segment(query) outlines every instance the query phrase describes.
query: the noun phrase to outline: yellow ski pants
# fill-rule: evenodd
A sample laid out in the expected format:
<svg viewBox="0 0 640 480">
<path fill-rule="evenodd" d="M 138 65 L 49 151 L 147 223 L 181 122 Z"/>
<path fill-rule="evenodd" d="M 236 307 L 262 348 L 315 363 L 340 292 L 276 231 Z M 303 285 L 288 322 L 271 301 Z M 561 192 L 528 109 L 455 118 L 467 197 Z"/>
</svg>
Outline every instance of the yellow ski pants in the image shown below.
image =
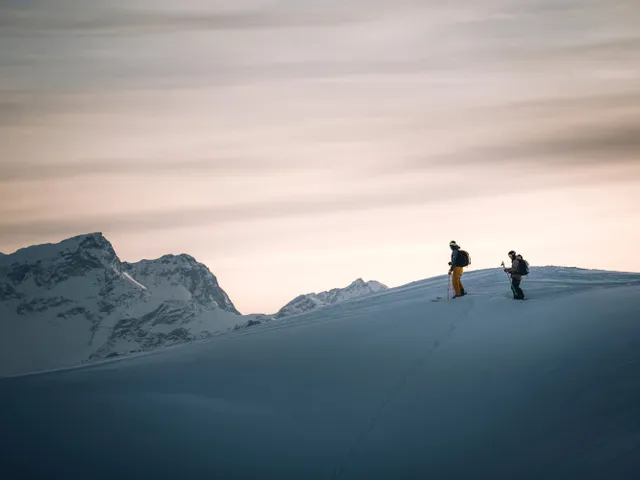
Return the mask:
<svg viewBox="0 0 640 480">
<path fill-rule="evenodd" d="M 463 267 L 457 267 L 457 266 L 453 268 L 452 277 L 452 285 L 456 296 L 460 296 L 462 293 L 462 289 L 463 287 L 461 281 L 461 276 L 463 272 Z"/>
</svg>

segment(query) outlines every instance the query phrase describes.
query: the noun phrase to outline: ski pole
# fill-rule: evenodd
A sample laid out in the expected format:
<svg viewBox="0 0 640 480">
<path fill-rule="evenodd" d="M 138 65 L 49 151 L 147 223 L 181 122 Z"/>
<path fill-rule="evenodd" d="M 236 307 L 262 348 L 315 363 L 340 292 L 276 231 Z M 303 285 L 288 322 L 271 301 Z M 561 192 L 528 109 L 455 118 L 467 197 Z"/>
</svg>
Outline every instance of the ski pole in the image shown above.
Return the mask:
<svg viewBox="0 0 640 480">
<path fill-rule="evenodd" d="M 510 285 L 512 292 L 514 295 L 515 297 L 516 293 L 515 288 L 514 288 L 511 276 L 508 272 L 505 272 L 509 280 Z M 501 264 L 501 266 L 504 270 L 505 267 L 504 260 Z"/>
<path fill-rule="evenodd" d="M 447 299 L 450 300 L 450 296 L 451 282 L 451 275 L 448 274 L 448 284 L 447 295 Z"/>
</svg>

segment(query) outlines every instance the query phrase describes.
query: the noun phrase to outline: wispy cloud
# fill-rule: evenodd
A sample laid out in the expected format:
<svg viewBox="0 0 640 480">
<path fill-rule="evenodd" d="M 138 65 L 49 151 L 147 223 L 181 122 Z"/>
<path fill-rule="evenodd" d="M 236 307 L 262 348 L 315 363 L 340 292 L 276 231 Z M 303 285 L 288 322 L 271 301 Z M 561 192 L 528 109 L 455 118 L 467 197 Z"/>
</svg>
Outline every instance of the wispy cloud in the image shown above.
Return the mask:
<svg viewBox="0 0 640 480">
<path fill-rule="evenodd" d="M 625 121 L 578 126 L 568 125 L 558 131 L 550 131 L 543 134 L 538 132 L 527 137 L 506 141 L 502 144 L 483 146 L 456 154 L 457 159 L 466 163 L 498 164 L 507 162 L 512 163 L 529 163 L 544 165 L 548 168 L 561 167 L 568 165 L 579 166 L 593 163 L 628 164 L 637 165 L 640 161 L 640 116 Z"/>
<path fill-rule="evenodd" d="M 352 194 L 344 193 L 310 197 L 299 196 L 281 200 L 250 201 L 222 206 L 208 206 L 176 209 L 168 207 L 162 210 L 144 211 L 134 210 L 130 213 L 122 215 L 79 216 L 73 215 L 52 220 L 19 220 L 0 223 L 0 242 L 11 239 L 33 236 L 41 237 L 67 235 L 93 231 L 101 231 L 113 234 L 162 231 L 191 227 L 216 227 L 230 224 L 256 221 L 319 217 L 388 209 L 435 205 L 452 200 L 490 198 L 495 196 L 560 187 L 570 181 L 573 186 L 596 184 L 602 181 L 626 182 L 630 180 L 627 169 L 616 169 L 592 175 L 568 176 L 566 171 L 561 175 L 543 170 L 528 175 L 526 182 L 515 182 L 513 177 L 504 173 L 494 177 L 486 176 L 481 183 L 470 180 L 479 170 L 461 168 L 460 173 L 469 176 L 464 189 L 456 189 L 446 181 L 433 184 L 395 188 L 380 192 Z M 640 169 L 635 169 L 635 174 L 640 174 Z"/>
<path fill-rule="evenodd" d="M 20 203 L 20 209 L 5 208 L 0 224 L 0 239 L 74 234 L 88 231 L 139 232 L 194 226 L 215 226 L 266 219 L 289 219 L 436 204 L 559 185 L 569 182 L 598 182 L 604 177 L 588 172 L 609 164 L 615 179 L 637 179 L 640 148 L 640 39 L 637 0 L 526 0 L 510 2 L 491 0 L 346 0 L 338 2 L 267 1 L 263 0 L 213 1 L 40 0 L 25 2 L 0 0 L 0 194 L 5 204 Z M 497 176 L 522 166 L 539 174 L 516 188 Z M 100 200 L 100 213 L 90 217 L 76 205 L 89 198 Z M 460 166 L 468 180 L 460 190 L 446 183 Z M 130 188 L 115 202 L 105 201 L 124 182 Z M 259 189 L 241 178 L 264 176 L 269 177 Z M 70 188 L 81 177 L 97 192 Z M 175 198 L 159 195 L 176 178 Z M 210 195 L 195 195 L 193 190 L 207 191 L 209 178 L 216 178 Z M 6 192 L 31 200 L 16 203 Z M 229 202 L 228 206 L 211 207 L 207 202 Z M 200 207 L 174 209 L 177 204 Z M 45 195 L 60 196 L 55 203 Z"/>
<path fill-rule="evenodd" d="M 240 30 L 263 28 L 279 28 L 332 25 L 356 21 L 358 17 L 346 10 L 338 8 L 331 9 L 305 8 L 290 2 L 285 8 L 258 6 L 238 11 L 228 9 L 204 8 L 185 2 L 183 10 L 158 8 L 151 4 L 144 8 L 132 8 L 117 1 L 104 4 L 89 1 L 74 5 L 73 9 L 62 8 L 53 1 L 45 5 L 22 5 L 0 6 L 0 26 L 9 32 L 40 31 L 53 31 L 78 32 L 102 34 L 128 34 L 139 35 L 181 31 Z"/>
<path fill-rule="evenodd" d="M 515 69 L 526 68 L 529 61 L 547 65 L 577 58 L 607 61 L 632 60 L 640 51 L 640 37 L 633 21 L 638 12 L 633 2 L 620 0 L 610 2 L 578 1 L 552 2 L 537 0 L 507 4 L 489 1 L 430 2 L 349 0 L 338 3 L 288 1 L 270 4 L 244 0 L 235 5 L 185 1 L 178 9 L 152 2 L 139 2 L 134 9 L 128 2 L 71 2 L 52 0 L 48 2 L 3 2 L 0 6 L 0 26 L 5 47 L 0 54 L 0 65 L 16 64 L 16 57 L 29 58 L 51 76 L 63 75 L 75 88 L 95 86 L 130 87 L 146 82 L 152 85 L 216 85 L 298 78 L 341 78 L 356 75 L 413 75 L 438 70 L 468 75 L 471 69 L 504 68 Z M 66 73 L 51 71 L 51 58 L 70 67 Z M 21 79 L 34 70 L 17 68 L 13 74 Z M 35 38 L 47 32 L 56 32 L 43 43 Z M 180 38 L 184 48 L 175 48 L 175 36 Z M 58 84 L 49 78 L 50 89 Z"/>
<path fill-rule="evenodd" d="M 529 130 L 517 129 L 512 131 L 507 128 L 504 118 L 499 124 L 506 126 L 503 138 L 458 147 L 447 153 L 430 152 L 427 145 L 423 153 L 407 155 L 396 162 L 370 164 L 366 170 L 373 175 L 384 176 L 411 173 L 446 171 L 456 168 L 495 168 L 524 166 L 529 167 L 539 167 L 550 172 L 557 171 L 581 173 L 590 165 L 602 164 L 617 168 L 640 165 L 640 102 L 636 113 L 631 107 L 632 114 L 599 117 L 597 111 L 592 111 L 593 117 L 576 115 L 575 110 L 569 120 L 556 120 L 546 107 L 544 102 L 531 102 L 520 106 L 536 118 L 528 120 L 533 127 Z M 609 98 L 590 98 L 593 106 L 602 102 L 608 104 Z M 637 100 L 640 96 L 622 96 L 618 100 Z M 575 108 L 575 101 L 567 101 L 563 107 Z M 628 174 L 640 180 L 637 170 Z M 554 105 L 552 112 L 558 107 Z"/>
<path fill-rule="evenodd" d="M 233 158 L 227 157 L 213 159 L 156 161 L 148 159 L 87 159 L 75 162 L 35 163 L 20 163 L 16 162 L 0 164 L 0 182 L 53 180 L 89 176 L 112 175 L 118 176 L 137 175 L 147 177 L 152 177 L 172 174 L 189 175 L 260 174 L 289 171 L 304 167 L 294 162 L 287 163 L 270 160 L 262 160 L 246 158 Z"/>
<path fill-rule="evenodd" d="M 589 118 L 596 120 L 600 114 L 630 110 L 636 113 L 640 113 L 640 88 L 632 87 L 622 91 L 607 91 L 585 95 L 581 95 L 563 91 L 550 94 L 540 98 L 523 100 L 514 100 L 506 104 L 489 105 L 482 108 L 481 112 L 492 117 L 496 115 L 515 117 L 522 115 L 541 118 L 552 118 L 557 115 L 568 114 L 584 119 Z"/>
</svg>

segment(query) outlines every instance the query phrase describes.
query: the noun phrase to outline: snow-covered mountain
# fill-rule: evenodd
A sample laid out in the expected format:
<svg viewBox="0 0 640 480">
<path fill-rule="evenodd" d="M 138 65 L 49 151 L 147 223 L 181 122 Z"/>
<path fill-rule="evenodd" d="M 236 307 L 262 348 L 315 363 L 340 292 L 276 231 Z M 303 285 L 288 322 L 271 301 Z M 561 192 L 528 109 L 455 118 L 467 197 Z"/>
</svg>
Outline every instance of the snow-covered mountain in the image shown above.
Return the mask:
<svg viewBox="0 0 640 480">
<path fill-rule="evenodd" d="M 118 479 L 124 471 L 134 478 L 209 479 L 400 479 L 637 480 L 640 476 L 640 274 L 534 267 L 522 285 L 528 300 L 515 302 L 502 269 L 470 271 L 463 278 L 468 295 L 448 302 L 446 275 L 390 289 L 381 294 L 336 304 L 246 330 L 156 352 L 49 373 L 0 379 L 0 478 Z"/>
<path fill-rule="evenodd" d="M 166 255 L 161 258 L 130 263 L 121 261 L 110 242 L 99 232 L 74 237 L 55 244 L 38 245 L 22 249 L 12 254 L 0 254 L 0 375 L 23 373 L 36 370 L 51 369 L 154 349 L 160 347 L 202 339 L 217 333 L 244 328 L 329 305 L 377 293 L 388 288 L 378 282 L 358 279 L 346 288 L 338 288 L 325 292 L 301 295 L 285 306 L 274 316 L 261 314 L 241 315 L 209 269 L 189 255 Z"/>
<path fill-rule="evenodd" d="M 60 243 L 33 246 L 0 257 L 0 374 L 15 373 L 58 367 L 201 339 L 216 333 L 267 320 L 267 316 L 253 315 L 241 316 L 212 273 L 189 255 L 166 255 L 158 259 L 131 263 L 121 262 L 108 240 L 99 232 L 71 238 Z"/>
<path fill-rule="evenodd" d="M 275 318 L 281 318 L 306 312 L 321 307 L 357 298 L 369 296 L 387 289 L 388 287 L 377 281 L 366 281 L 359 278 L 344 288 L 336 288 L 331 290 L 318 293 L 312 293 L 300 295 L 288 303 L 275 314 Z"/>
</svg>

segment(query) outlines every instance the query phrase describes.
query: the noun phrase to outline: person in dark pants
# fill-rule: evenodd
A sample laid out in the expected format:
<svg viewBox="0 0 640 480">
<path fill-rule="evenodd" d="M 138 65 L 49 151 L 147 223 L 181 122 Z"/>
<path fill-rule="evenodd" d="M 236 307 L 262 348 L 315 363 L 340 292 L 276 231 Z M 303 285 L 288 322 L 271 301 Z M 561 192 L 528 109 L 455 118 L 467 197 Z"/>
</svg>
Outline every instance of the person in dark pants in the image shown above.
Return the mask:
<svg viewBox="0 0 640 480">
<path fill-rule="evenodd" d="M 514 294 L 514 299 L 523 300 L 525 297 L 523 290 L 519 287 L 522 280 L 522 272 L 525 266 L 525 262 L 521 255 L 516 254 L 513 250 L 508 253 L 508 255 L 512 262 L 511 268 L 505 268 L 504 271 L 509 274 L 510 274 L 513 294 Z"/>
</svg>

